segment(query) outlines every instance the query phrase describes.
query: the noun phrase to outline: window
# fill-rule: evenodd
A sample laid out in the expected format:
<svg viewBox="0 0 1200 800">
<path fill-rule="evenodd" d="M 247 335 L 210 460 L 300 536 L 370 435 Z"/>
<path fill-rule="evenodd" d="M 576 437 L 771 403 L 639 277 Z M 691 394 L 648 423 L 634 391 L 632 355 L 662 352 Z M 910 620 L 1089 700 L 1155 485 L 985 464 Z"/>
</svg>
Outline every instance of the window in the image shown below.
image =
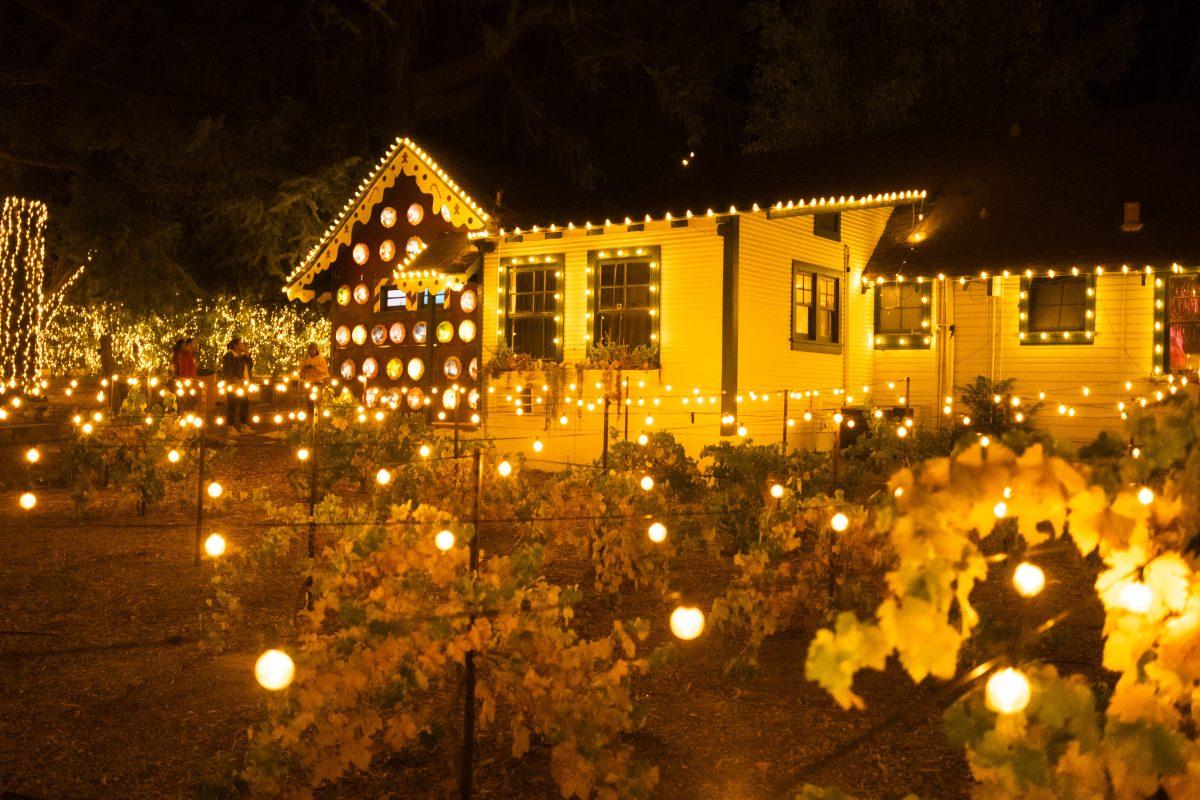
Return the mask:
<svg viewBox="0 0 1200 800">
<path fill-rule="evenodd" d="M 840 241 L 840 232 L 841 212 L 828 212 L 826 213 L 818 213 L 813 215 L 814 229 L 814 235 L 820 237 L 830 239 L 834 241 Z"/>
<path fill-rule="evenodd" d="M 560 283 L 561 269 L 556 262 L 531 266 L 509 266 L 507 270 L 507 298 L 505 328 L 506 343 L 517 353 L 526 354 L 536 359 L 559 361 L 562 357 L 560 330 Z"/>
<path fill-rule="evenodd" d="M 427 290 L 422 292 L 418 297 L 418 307 L 424 309 L 428 309 L 431 305 L 436 308 L 445 308 L 446 294 L 444 290 L 433 295 Z"/>
<path fill-rule="evenodd" d="M 385 290 L 383 298 L 383 309 L 387 310 L 394 309 L 401 309 L 407 307 L 407 296 L 401 289 L 390 288 Z"/>
<path fill-rule="evenodd" d="M 656 340 L 653 317 L 656 313 L 655 282 L 651 258 L 600 260 L 595 265 L 595 310 L 593 324 L 593 341 L 626 345 L 630 347 L 651 346 Z"/>
<path fill-rule="evenodd" d="M 383 293 L 382 310 L 393 310 L 409 308 L 407 295 L 403 290 L 395 288 L 388 288 Z M 446 297 L 444 292 L 439 292 L 435 295 L 431 295 L 428 291 L 423 291 L 418 295 L 416 305 L 412 308 L 428 309 L 432 303 L 435 307 L 440 308 L 444 307 Z"/>
<path fill-rule="evenodd" d="M 1095 279 L 1091 276 L 1065 276 L 1023 279 L 1021 284 L 1019 313 L 1021 325 L 1021 340 L 1026 344 L 1090 343 L 1094 336 L 1095 296 Z"/>
<path fill-rule="evenodd" d="M 1165 282 L 1165 307 L 1159 312 L 1166 320 L 1159 320 L 1156 329 L 1165 328 L 1166 352 L 1160 350 L 1161 362 L 1169 372 L 1195 372 L 1200 365 L 1200 279 L 1197 275 L 1171 274 L 1157 280 Z M 1157 287 L 1161 295 L 1162 287 Z"/>
<path fill-rule="evenodd" d="M 825 349 L 838 346 L 840 339 L 840 279 L 836 272 L 794 262 L 792 273 L 792 324 L 791 341 L 792 349 Z"/>
<path fill-rule="evenodd" d="M 930 340 L 930 295 L 928 283 L 895 283 L 878 285 L 875 290 L 875 329 L 874 344 L 880 348 L 928 347 Z"/>
</svg>

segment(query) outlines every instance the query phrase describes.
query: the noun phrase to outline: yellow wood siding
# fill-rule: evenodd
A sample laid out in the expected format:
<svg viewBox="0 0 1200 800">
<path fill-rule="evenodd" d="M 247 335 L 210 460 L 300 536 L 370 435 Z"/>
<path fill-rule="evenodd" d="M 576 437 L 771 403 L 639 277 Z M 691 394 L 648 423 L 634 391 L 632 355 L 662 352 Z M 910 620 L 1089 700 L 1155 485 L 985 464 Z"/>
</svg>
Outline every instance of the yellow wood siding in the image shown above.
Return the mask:
<svg viewBox="0 0 1200 800">
<path fill-rule="evenodd" d="M 642 430 L 671 430 L 693 452 L 717 438 L 719 418 L 723 241 L 712 218 L 696 218 L 685 227 L 673 227 L 667 222 L 646 223 L 644 231 L 629 232 L 621 224 L 599 235 L 587 235 L 584 230 L 566 231 L 560 239 L 546 239 L 540 234 L 530 234 L 522 242 L 500 242 L 496 252 L 485 256 L 483 281 L 485 301 L 483 343 L 485 362 L 494 351 L 503 323 L 497 272 L 501 259 L 547 255 L 564 256 L 563 310 L 564 360 L 570 364 L 584 359 L 589 331 L 586 262 L 589 251 L 661 247 L 660 331 L 661 369 L 630 372 L 629 436 L 634 440 Z M 508 375 L 495 379 L 487 423 L 488 433 L 531 455 L 530 444 L 539 433 L 545 444 L 543 459 L 585 462 L 599 457 L 603 433 L 601 407 L 564 410 L 569 420 L 567 427 L 545 417 L 544 406 L 535 406 L 532 414 L 518 416 L 504 398 L 516 385 L 520 376 Z M 599 373 L 589 371 L 584 382 L 586 398 L 596 399 Z M 683 405 L 681 397 L 694 391 L 719 402 Z M 610 412 L 610 424 L 624 433 L 625 421 L 614 407 Z M 645 426 L 646 414 L 653 415 L 654 425 Z"/>
<path fill-rule="evenodd" d="M 798 421 L 789 440 L 806 446 L 827 440 L 823 414 L 811 425 L 800 420 L 805 409 L 835 408 L 843 401 L 832 392 L 845 386 L 857 405 L 862 405 L 861 385 L 873 383 L 872 339 L 873 311 L 871 295 L 860 292 L 860 275 L 890 215 L 891 207 L 842 212 L 840 242 L 813 235 L 812 215 L 770 219 L 765 212 L 741 216 L 739 275 L 739 352 L 738 391 L 744 397 L 739 415 L 755 442 L 766 443 L 782 439 L 783 414 L 779 391 L 786 389 L 796 392 L 821 391 L 819 399 L 792 400 L 788 413 Z M 844 334 L 841 353 L 825 353 L 791 349 L 790 341 L 792 313 L 791 277 L 793 260 L 840 271 L 847 262 L 850 272 L 843 289 Z M 749 393 L 775 393 L 770 401 L 750 401 Z M 848 374 L 842 366 L 848 362 Z"/>
<path fill-rule="evenodd" d="M 874 348 L 872 335 L 872 351 L 875 381 L 873 403 L 881 407 L 897 407 L 902 405 L 907 384 L 909 393 L 907 404 L 919 422 L 931 425 L 942 404 L 939 396 L 937 376 L 939 350 L 945 343 L 945 338 L 938 329 L 938 316 L 943 290 L 936 280 L 931 283 L 929 294 L 931 343 L 927 348 Z M 874 335 L 875 290 L 870 290 L 864 297 L 870 308 L 870 324 Z"/>
<path fill-rule="evenodd" d="M 1038 423 L 1060 438 L 1079 444 L 1091 440 L 1102 430 L 1119 431 L 1122 426 L 1116 405 L 1130 396 L 1123 383 L 1133 382 L 1133 395 L 1145 394 L 1145 379 L 1153 373 L 1153 280 L 1143 286 L 1141 275 L 1099 275 L 1096 284 L 1096 334 L 1092 344 L 1022 345 L 1019 336 L 1019 278 L 995 279 L 991 298 L 983 281 L 970 281 L 965 288 L 950 280 L 945 285 L 955 331 L 952 340 L 954 397 L 959 398 L 962 388 L 980 374 L 995 380 L 1011 377 L 1017 379 L 1016 392 L 1035 401 L 1039 392 L 1046 391 L 1046 401 Z M 931 358 L 919 384 L 914 380 L 913 395 L 923 414 L 936 414 L 936 362 Z M 876 373 L 894 372 L 899 356 L 894 352 L 876 351 Z M 1074 417 L 1057 413 L 1060 405 L 1075 410 Z M 914 360 L 912 372 L 919 373 Z"/>
</svg>

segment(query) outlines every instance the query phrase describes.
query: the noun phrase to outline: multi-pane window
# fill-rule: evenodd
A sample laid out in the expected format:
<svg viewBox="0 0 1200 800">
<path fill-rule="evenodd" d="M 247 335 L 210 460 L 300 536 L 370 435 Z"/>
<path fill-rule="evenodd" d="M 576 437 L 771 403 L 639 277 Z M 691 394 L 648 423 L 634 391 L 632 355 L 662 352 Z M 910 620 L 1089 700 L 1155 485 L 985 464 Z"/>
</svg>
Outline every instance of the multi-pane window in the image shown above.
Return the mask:
<svg viewBox="0 0 1200 800">
<path fill-rule="evenodd" d="M 840 308 L 840 280 L 836 274 L 794 263 L 792 274 L 792 324 L 791 341 L 793 349 L 802 349 L 805 344 L 835 345 L 839 342 Z"/>
<path fill-rule="evenodd" d="M 655 304 L 652 260 L 648 258 L 598 261 L 595 266 L 595 303 L 593 339 L 598 343 L 620 344 L 633 347 L 654 345 L 653 318 Z"/>
<path fill-rule="evenodd" d="M 876 334 L 912 334 L 923 333 L 927 327 L 927 295 L 923 286 L 911 283 L 882 284 L 876 288 Z"/>
<path fill-rule="evenodd" d="M 1088 292 L 1088 278 L 1079 277 L 1033 278 L 1028 284 L 1028 331 L 1035 333 L 1054 333 L 1084 331 L 1087 326 L 1087 313 L 1090 306 Z"/>
<path fill-rule="evenodd" d="M 543 360 L 561 360 L 561 340 L 558 332 L 560 312 L 560 272 L 557 264 L 522 267 L 509 267 L 508 272 L 508 300 L 506 312 L 506 341 L 513 351 Z"/>
<path fill-rule="evenodd" d="M 820 237 L 830 239 L 834 241 L 840 241 L 840 230 L 841 216 L 840 212 L 828 212 L 824 213 L 818 213 L 813 215 L 814 227 L 814 235 Z"/>
</svg>

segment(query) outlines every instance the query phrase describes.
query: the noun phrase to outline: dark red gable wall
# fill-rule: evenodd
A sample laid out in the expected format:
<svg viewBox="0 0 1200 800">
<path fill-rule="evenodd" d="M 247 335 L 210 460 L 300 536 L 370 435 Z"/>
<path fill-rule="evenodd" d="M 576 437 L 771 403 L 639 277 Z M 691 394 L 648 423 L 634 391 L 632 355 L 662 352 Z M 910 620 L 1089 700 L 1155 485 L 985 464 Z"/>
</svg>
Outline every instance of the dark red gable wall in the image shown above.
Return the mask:
<svg viewBox="0 0 1200 800">
<path fill-rule="evenodd" d="M 444 233 L 456 229 L 433 206 L 434 200 L 419 190 L 412 178 L 401 174 L 395 185 L 384 192 L 383 199 L 373 207 L 369 221 L 354 226 L 350 243 L 341 247 L 331 268 L 331 316 L 333 339 L 330 344 L 330 369 L 332 376 L 341 379 L 341 366 L 348 358 L 355 363 L 355 378 L 360 374 L 364 360 L 372 356 L 379 363 L 378 372 L 368 385 L 386 389 L 419 386 L 427 396 L 433 396 L 433 413 L 442 408 L 439 394 L 431 393 L 455 382 L 445 378 L 442 367 L 447 357 L 454 355 L 462 361 L 462 373 L 456 382 L 463 387 L 476 388 L 479 381 L 471 379 L 468 370 L 471 359 L 479 356 L 480 329 L 482 299 L 479 285 L 468 285 L 479 301 L 475 310 L 469 314 L 460 310 L 460 292 L 448 292 L 449 302 L 446 308 L 437 308 L 427 337 L 434 341 L 436 324 L 445 319 L 454 323 L 456 334 L 451 343 L 435 344 L 431 359 L 428 344 L 415 344 L 412 335 L 413 323 L 430 320 L 429 309 L 382 310 L 382 294 L 391 284 L 392 272 L 406 259 L 406 243 L 415 235 L 428 245 Z M 406 365 L 412 357 L 420 357 L 425 364 L 425 374 L 415 383 L 405 374 L 394 380 L 387 375 L 388 361 L 398 358 Z M 381 346 L 373 343 L 369 334 L 376 325 L 389 326 L 398 321 L 405 325 L 406 335 L 402 345 L 387 341 Z M 368 337 L 363 346 L 350 342 L 342 347 L 336 340 L 336 331 L 343 325 L 352 331 L 359 324 L 366 326 Z M 352 290 L 364 282 L 370 291 L 367 302 L 359 304 L 352 298 L 347 305 L 338 304 L 338 290 L 344 286 Z M 457 335 L 459 324 L 468 317 L 476 324 L 476 335 L 471 343 L 463 343 Z M 395 244 L 395 255 L 386 263 L 379 255 L 380 244 L 389 239 Z M 365 243 L 369 254 L 366 263 L 360 266 L 353 259 L 354 245 Z M 397 220 L 391 228 L 385 228 L 380 221 L 382 211 L 389 207 L 396 209 Z M 415 203 L 423 209 L 423 218 L 413 226 L 407 219 L 408 208 Z M 462 410 L 464 420 L 470 416 L 464 391 Z M 362 383 L 353 380 L 356 392 Z"/>
</svg>

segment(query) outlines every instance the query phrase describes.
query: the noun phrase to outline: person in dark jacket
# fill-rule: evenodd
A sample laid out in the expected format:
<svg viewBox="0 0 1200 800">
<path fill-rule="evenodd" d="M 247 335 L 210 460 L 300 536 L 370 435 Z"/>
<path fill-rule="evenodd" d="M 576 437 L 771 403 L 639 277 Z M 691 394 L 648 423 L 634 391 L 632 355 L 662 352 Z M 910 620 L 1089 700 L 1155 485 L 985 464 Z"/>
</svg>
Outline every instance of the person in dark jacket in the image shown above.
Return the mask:
<svg viewBox="0 0 1200 800">
<path fill-rule="evenodd" d="M 231 432 L 252 432 L 249 423 L 249 381 L 251 377 L 253 364 L 247 348 L 241 337 L 235 336 L 229 342 L 221 363 L 221 374 L 226 394 L 226 411 L 227 423 Z"/>
</svg>

